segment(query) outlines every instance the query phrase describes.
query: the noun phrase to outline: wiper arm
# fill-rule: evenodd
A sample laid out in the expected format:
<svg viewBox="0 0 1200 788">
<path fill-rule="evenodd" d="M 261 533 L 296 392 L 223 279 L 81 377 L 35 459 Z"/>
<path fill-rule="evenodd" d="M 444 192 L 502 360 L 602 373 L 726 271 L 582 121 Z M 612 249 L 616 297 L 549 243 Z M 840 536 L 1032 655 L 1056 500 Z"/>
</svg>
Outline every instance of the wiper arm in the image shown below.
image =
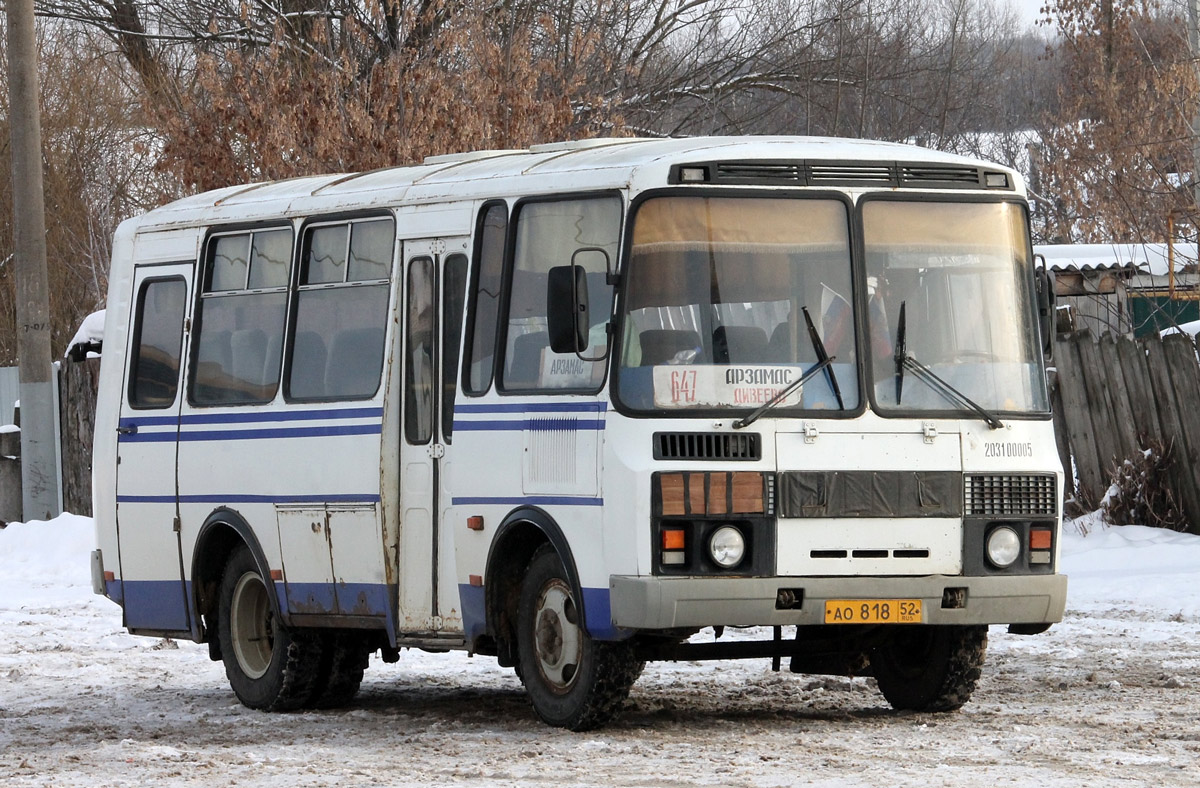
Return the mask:
<svg viewBox="0 0 1200 788">
<path fill-rule="evenodd" d="M 731 426 L 735 429 L 741 429 L 750 425 L 769 409 L 785 398 L 818 373 L 829 366 L 836 357 L 828 357 L 818 362 L 795 381 L 790 384 L 747 416 L 734 422 Z"/>
<path fill-rule="evenodd" d="M 816 330 L 807 307 L 802 307 L 802 311 L 807 327 L 808 333 L 818 360 L 825 364 L 827 378 L 836 399 L 841 410 L 846 410 L 843 400 L 834 370 L 829 364 L 831 360 L 820 336 Z"/>
<path fill-rule="evenodd" d="M 932 388 L 950 401 L 964 406 L 975 412 L 988 424 L 991 429 L 998 429 L 1004 426 L 998 418 L 972 400 L 944 379 L 922 364 L 910 354 L 904 356 L 901 360 L 903 367 L 909 369 Z"/>
<path fill-rule="evenodd" d="M 896 400 L 897 405 L 901 404 L 906 352 L 906 301 L 902 301 L 900 305 L 894 354 L 895 368 L 895 378 Z"/>
</svg>

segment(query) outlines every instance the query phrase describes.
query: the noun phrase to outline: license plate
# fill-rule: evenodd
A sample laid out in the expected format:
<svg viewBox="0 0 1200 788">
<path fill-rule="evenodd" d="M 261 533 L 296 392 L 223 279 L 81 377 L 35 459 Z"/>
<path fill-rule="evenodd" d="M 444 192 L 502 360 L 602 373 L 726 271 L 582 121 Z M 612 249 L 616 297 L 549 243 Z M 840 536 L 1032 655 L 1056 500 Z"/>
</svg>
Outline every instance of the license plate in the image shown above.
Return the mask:
<svg viewBox="0 0 1200 788">
<path fill-rule="evenodd" d="M 824 618 L 825 624 L 906 624 L 922 622 L 922 600 L 916 599 L 885 600 L 873 599 L 861 600 L 826 600 Z"/>
</svg>

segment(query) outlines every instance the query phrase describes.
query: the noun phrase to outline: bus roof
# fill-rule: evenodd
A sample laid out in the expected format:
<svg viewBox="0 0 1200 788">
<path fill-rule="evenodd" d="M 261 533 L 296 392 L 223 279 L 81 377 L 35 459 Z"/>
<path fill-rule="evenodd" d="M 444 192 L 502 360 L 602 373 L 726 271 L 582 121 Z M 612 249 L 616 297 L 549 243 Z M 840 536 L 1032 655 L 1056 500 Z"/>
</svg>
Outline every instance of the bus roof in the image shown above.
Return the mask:
<svg viewBox="0 0 1200 788">
<path fill-rule="evenodd" d="M 1007 174 L 1007 189 L 1023 195 L 1021 177 L 1013 170 L 988 162 L 904 144 L 836 138 L 800 137 L 699 137 L 695 138 L 601 138 L 534 146 L 526 150 L 481 151 L 430 157 L 421 164 L 365 172 L 302 177 L 226 187 L 184 198 L 156 209 L 132 221 L 138 231 L 367 209 L 375 207 L 533 195 L 565 191 L 590 191 L 631 187 L 635 190 L 665 185 L 672 166 L 715 162 L 730 163 L 744 176 L 727 182 L 782 186 L 823 185 L 845 188 L 891 188 L 897 185 L 886 176 L 895 167 L 930 164 L 935 174 L 921 184 L 932 189 L 953 187 L 949 180 L 938 180 L 937 173 L 978 170 Z M 803 161 L 827 172 L 820 184 L 797 181 L 794 169 L 766 171 L 762 165 Z M 746 177 L 739 165 L 749 165 L 761 180 Z"/>
</svg>

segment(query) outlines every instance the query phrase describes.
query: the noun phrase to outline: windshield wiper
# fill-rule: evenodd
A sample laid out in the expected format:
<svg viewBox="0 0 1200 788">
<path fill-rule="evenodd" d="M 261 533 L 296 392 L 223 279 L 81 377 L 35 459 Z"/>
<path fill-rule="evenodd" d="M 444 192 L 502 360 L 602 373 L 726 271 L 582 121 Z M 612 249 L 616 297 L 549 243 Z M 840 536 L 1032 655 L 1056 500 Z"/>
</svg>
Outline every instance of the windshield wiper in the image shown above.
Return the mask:
<svg viewBox="0 0 1200 788">
<path fill-rule="evenodd" d="M 999 429 L 1005 425 L 995 416 L 961 392 L 947 381 L 919 362 L 911 354 L 907 354 L 900 361 L 903 368 L 907 368 L 929 385 L 933 389 L 951 402 L 964 406 L 975 412 L 988 424 L 991 429 Z"/>
<path fill-rule="evenodd" d="M 896 400 L 897 405 L 901 404 L 906 351 L 906 301 L 902 301 L 900 305 L 894 354 L 895 368 L 895 378 Z"/>
<path fill-rule="evenodd" d="M 820 336 L 816 330 L 807 307 L 802 307 L 802 311 L 810 338 L 818 361 L 825 363 L 827 378 L 841 411 L 846 409 L 843 400 L 834 370 L 829 363 L 832 359 L 828 355 L 827 351 Z"/>
<path fill-rule="evenodd" d="M 818 362 L 796 380 L 791 383 L 773 397 L 747 416 L 734 422 L 731 426 L 735 429 L 741 429 L 747 427 L 759 418 L 762 414 L 792 393 L 804 383 L 829 366 L 836 357 L 828 357 Z"/>
</svg>

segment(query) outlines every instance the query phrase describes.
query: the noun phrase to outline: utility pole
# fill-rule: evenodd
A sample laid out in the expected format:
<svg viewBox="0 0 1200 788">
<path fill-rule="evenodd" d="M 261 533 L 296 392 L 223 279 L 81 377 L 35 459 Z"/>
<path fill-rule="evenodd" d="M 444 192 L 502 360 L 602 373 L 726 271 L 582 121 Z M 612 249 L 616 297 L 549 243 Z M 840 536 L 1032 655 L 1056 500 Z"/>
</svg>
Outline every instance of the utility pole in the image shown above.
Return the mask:
<svg viewBox="0 0 1200 788">
<path fill-rule="evenodd" d="M 1192 219 L 1194 223 L 1200 224 L 1200 219 L 1196 219 L 1195 212 L 1200 211 L 1200 105 L 1193 108 L 1191 128 L 1193 163 L 1193 173 L 1192 178 L 1193 186 Z M 1200 0 L 1189 0 L 1188 5 L 1189 12 L 1188 39 L 1194 68 L 1200 80 Z"/>
<path fill-rule="evenodd" d="M 14 242 L 14 257 L 16 280 L 16 322 L 20 385 L 23 516 L 25 520 L 50 519 L 59 513 L 57 470 L 55 466 L 53 374 L 51 364 L 51 334 L 46 250 L 38 67 L 33 0 L 7 0 L 7 22 L 10 128 L 12 159 Z"/>
</svg>

